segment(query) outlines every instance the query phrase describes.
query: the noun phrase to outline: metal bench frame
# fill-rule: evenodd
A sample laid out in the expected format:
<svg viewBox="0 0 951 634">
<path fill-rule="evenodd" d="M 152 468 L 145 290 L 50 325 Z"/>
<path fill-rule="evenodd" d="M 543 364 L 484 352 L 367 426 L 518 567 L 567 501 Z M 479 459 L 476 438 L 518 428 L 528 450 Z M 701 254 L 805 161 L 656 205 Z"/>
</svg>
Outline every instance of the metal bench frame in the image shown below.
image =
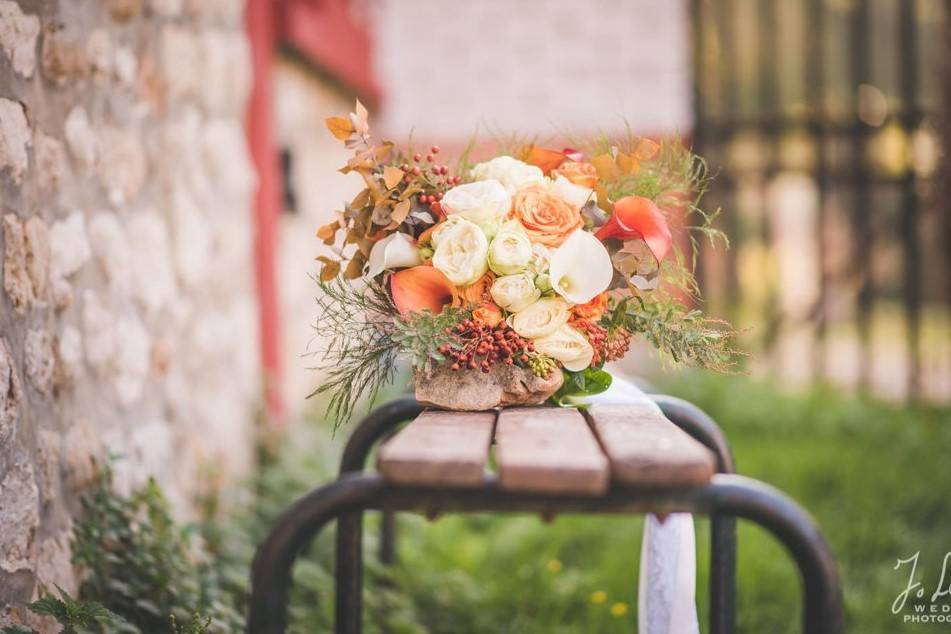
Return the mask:
<svg viewBox="0 0 951 634">
<path fill-rule="evenodd" d="M 654 489 L 613 486 L 604 496 L 594 497 L 516 493 L 501 490 L 491 477 L 479 488 L 458 489 L 398 486 L 383 481 L 378 474 L 360 474 L 374 446 L 425 409 L 411 397 L 396 399 L 373 411 L 354 431 L 345 447 L 340 466 L 340 478 L 305 495 L 279 518 L 267 539 L 259 547 L 252 569 L 252 594 L 247 631 L 268 634 L 284 632 L 292 566 L 298 554 L 329 521 L 337 519 L 335 632 L 349 634 L 359 634 L 362 624 L 362 515 L 364 510 L 382 510 L 384 514 L 381 560 L 393 561 L 394 511 L 437 512 L 537 512 L 549 517 L 559 513 L 665 513 L 681 511 L 706 514 L 711 517 L 711 566 L 710 599 L 711 633 L 721 634 L 735 631 L 736 517 L 742 517 L 763 526 L 785 545 L 799 568 L 803 584 L 803 625 L 805 633 L 839 633 L 843 627 L 842 597 L 835 564 L 826 543 L 806 512 L 781 492 L 749 478 L 734 475 L 733 459 L 724 435 L 712 419 L 691 403 L 668 396 L 652 396 L 667 417 L 716 455 L 718 473 L 708 486 L 676 489 Z"/>
</svg>

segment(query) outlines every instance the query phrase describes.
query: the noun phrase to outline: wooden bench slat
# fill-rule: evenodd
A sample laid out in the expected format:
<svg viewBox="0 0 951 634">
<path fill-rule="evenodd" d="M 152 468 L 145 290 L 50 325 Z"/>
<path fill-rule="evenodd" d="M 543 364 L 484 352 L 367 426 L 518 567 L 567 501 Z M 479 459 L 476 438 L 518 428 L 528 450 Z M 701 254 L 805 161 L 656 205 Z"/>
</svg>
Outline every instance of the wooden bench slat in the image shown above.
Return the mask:
<svg viewBox="0 0 951 634">
<path fill-rule="evenodd" d="M 534 492 L 571 494 L 602 494 L 609 485 L 608 462 L 583 416 L 577 410 L 545 407 L 503 409 L 499 415 L 496 431 L 496 456 L 500 485 L 503 489 Z"/>
<path fill-rule="evenodd" d="M 673 486 L 699 485 L 708 483 L 715 471 L 715 457 L 709 450 L 671 422 L 651 403 L 617 405 L 594 405 L 586 411 L 609 459 L 613 481 L 626 485 Z"/>
<path fill-rule="evenodd" d="M 382 446 L 378 458 L 378 469 L 384 479 L 401 484 L 457 487 L 478 486 L 483 483 L 496 415 L 492 412 L 451 412 L 426 410 Z"/>
</svg>

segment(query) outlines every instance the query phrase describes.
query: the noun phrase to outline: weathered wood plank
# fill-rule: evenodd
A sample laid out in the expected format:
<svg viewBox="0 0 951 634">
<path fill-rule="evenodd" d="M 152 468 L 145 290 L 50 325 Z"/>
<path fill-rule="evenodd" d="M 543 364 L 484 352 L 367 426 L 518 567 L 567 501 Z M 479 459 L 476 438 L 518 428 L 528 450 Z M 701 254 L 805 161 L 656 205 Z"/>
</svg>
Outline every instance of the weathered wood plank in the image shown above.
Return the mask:
<svg viewBox="0 0 951 634">
<path fill-rule="evenodd" d="M 672 486 L 707 484 L 715 471 L 715 458 L 709 450 L 671 422 L 651 403 L 627 405 L 595 405 L 586 410 L 610 462 L 611 476 L 615 482 L 627 485 Z"/>
<path fill-rule="evenodd" d="M 607 489 L 609 482 L 608 462 L 583 416 L 577 410 L 547 407 L 503 409 L 499 415 L 496 432 L 496 456 L 500 485 L 503 489 L 535 492 L 569 494 L 601 494 Z"/>
<path fill-rule="evenodd" d="M 496 414 L 492 412 L 453 412 L 426 410 L 381 447 L 378 458 L 378 470 L 385 479 L 402 484 L 457 487 L 477 486 L 483 483 Z"/>
</svg>

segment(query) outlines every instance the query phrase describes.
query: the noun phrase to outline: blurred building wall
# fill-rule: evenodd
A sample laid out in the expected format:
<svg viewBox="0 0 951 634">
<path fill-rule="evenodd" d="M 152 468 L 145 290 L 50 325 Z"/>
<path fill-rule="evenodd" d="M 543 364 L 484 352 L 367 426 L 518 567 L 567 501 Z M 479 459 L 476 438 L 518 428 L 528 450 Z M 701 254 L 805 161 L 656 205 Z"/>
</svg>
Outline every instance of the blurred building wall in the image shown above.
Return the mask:
<svg viewBox="0 0 951 634">
<path fill-rule="evenodd" d="M 622 131 L 626 121 L 639 133 L 688 133 L 692 122 L 688 3 L 684 0 L 598 0 L 580 3 L 572 0 L 521 1 L 493 0 L 470 2 L 463 0 L 380 0 L 371 4 L 376 67 L 385 98 L 380 129 L 401 139 L 412 130 L 425 139 L 467 139 L 475 130 L 563 136 Z"/>
<path fill-rule="evenodd" d="M 251 199 L 254 177 L 247 158 L 243 114 L 250 73 L 240 0 L 169 0 L 129 1 L 24 0 L 0 2 L 0 190 L 3 291 L 0 295 L 0 604 L 34 598 L 39 583 L 76 589 L 70 563 L 69 528 L 80 497 L 107 451 L 121 456 L 114 466 L 119 487 L 128 488 L 153 474 L 179 507 L 187 507 L 197 493 L 250 464 L 252 420 L 259 397 L 254 295 L 250 271 Z"/>
</svg>

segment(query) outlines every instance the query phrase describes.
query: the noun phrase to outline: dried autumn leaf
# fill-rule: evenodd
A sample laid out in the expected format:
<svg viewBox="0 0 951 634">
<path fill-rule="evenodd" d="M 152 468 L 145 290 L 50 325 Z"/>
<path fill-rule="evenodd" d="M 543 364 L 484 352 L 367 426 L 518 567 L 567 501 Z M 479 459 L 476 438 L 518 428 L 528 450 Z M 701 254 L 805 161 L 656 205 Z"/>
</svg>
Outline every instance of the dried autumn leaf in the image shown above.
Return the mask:
<svg viewBox="0 0 951 634">
<path fill-rule="evenodd" d="M 368 133 L 368 111 L 357 98 L 355 105 L 355 113 L 350 113 L 349 117 L 355 131 L 364 136 Z"/>
<path fill-rule="evenodd" d="M 618 166 L 613 156 L 609 153 L 605 153 L 591 159 L 591 163 L 595 166 L 600 180 L 613 180 L 617 178 L 618 174 Z"/>
<path fill-rule="evenodd" d="M 321 269 L 320 276 L 321 281 L 329 281 L 335 278 L 339 274 L 341 267 L 340 262 L 332 259 L 326 256 L 320 256 L 316 259 L 323 264 Z"/>
<path fill-rule="evenodd" d="M 649 139 L 640 139 L 633 153 L 634 158 L 641 161 L 646 161 L 652 159 L 657 153 L 660 147 L 658 143 Z"/>
<path fill-rule="evenodd" d="M 388 189 L 392 189 L 402 180 L 404 173 L 402 169 L 392 166 L 385 166 L 383 172 L 383 179 L 384 183 Z"/>
<path fill-rule="evenodd" d="M 375 206 L 372 211 L 371 220 L 374 225 L 387 225 L 391 222 L 392 214 L 392 208 L 388 201 L 383 201 Z"/>
<path fill-rule="evenodd" d="M 372 151 L 376 161 L 381 164 L 389 161 L 394 145 L 392 141 L 384 141 L 381 145 L 374 147 Z"/>
<path fill-rule="evenodd" d="M 325 124 L 328 129 L 337 139 L 345 141 L 354 133 L 355 129 L 352 123 L 349 119 L 340 117 L 330 117 L 325 120 Z"/>
<path fill-rule="evenodd" d="M 364 187 L 354 198 L 351 202 L 351 207 L 357 209 L 361 209 L 369 203 L 370 199 L 370 191 Z"/>
<path fill-rule="evenodd" d="M 391 221 L 387 229 L 395 229 L 405 220 L 409 213 L 411 208 L 411 201 L 407 200 L 403 200 L 396 204 L 392 211 Z"/>
<path fill-rule="evenodd" d="M 365 263 L 366 263 L 366 259 L 362 253 L 357 252 L 350 261 L 344 273 L 344 277 L 349 280 L 356 279 L 362 276 Z"/>
<path fill-rule="evenodd" d="M 417 194 L 422 193 L 423 189 L 417 186 L 407 187 L 399 196 L 399 200 L 406 200 Z"/>
<path fill-rule="evenodd" d="M 317 237 L 322 240 L 324 244 L 331 245 L 334 243 L 337 231 L 340 227 L 340 221 L 334 221 L 330 223 L 319 227 L 317 231 Z"/>
<path fill-rule="evenodd" d="M 633 157 L 627 154 L 619 153 L 616 160 L 616 164 L 620 170 L 622 174 L 627 174 L 632 175 L 636 174 L 639 168 L 639 162 Z"/>
</svg>

